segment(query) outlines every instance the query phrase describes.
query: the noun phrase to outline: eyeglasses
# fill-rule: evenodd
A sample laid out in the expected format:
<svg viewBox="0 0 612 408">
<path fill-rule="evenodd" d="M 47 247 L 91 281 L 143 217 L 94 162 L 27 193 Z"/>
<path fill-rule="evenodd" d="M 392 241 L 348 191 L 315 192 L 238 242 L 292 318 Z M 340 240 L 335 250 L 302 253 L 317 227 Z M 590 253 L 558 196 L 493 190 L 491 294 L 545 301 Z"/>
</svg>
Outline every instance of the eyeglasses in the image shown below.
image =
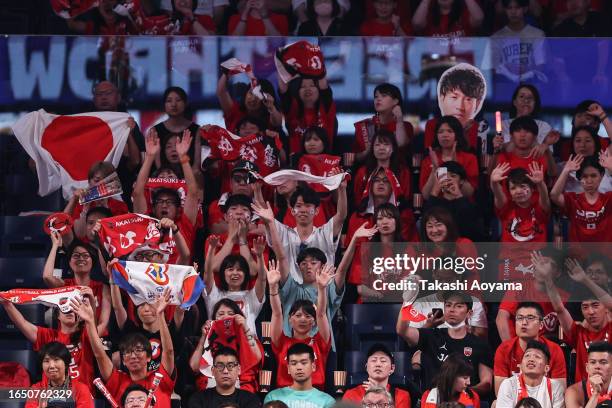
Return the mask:
<svg viewBox="0 0 612 408">
<path fill-rule="evenodd" d="M 73 259 L 76 260 L 80 260 L 80 259 L 84 260 L 88 260 L 92 257 L 91 256 L 90 254 L 86 252 L 82 253 L 78 253 L 76 252 L 71 255 L 72 260 Z"/>
<path fill-rule="evenodd" d="M 221 363 L 217 363 L 213 365 L 215 369 L 221 372 L 222 372 L 227 368 L 228 371 L 232 371 L 235 368 L 239 366 L 239 363 L 238 362 L 235 362 L 231 363 L 226 363 L 228 364 Z"/>
<path fill-rule="evenodd" d="M 123 353 L 124 356 L 128 356 L 132 354 L 135 354 L 136 356 L 140 356 L 144 354 L 145 353 L 145 349 L 141 347 L 138 347 L 133 349 L 127 350 L 126 349 Z"/>
<path fill-rule="evenodd" d="M 137 402 L 141 403 L 145 403 L 147 398 L 143 396 L 139 397 L 131 397 L 126 399 L 125 401 L 126 405 L 129 404 L 131 404 Z"/>
<path fill-rule="evenodd" d="M 520 323 L 524 321 L 528 322 L 526 323 L 531 323 L 537 320 L 537 321 L 542 320 L 537 316 L 532 315 L 524 316 L 520 315 L 515 317 L 515 321 Z"/>
<path fill-rule="evenodd" d="M 393 408 L 393 404 L 391 403 L 386 403 L 381 402 L 377 403 L 362 403 L 362 407 L 365 408 Z"/>
<path fill-rule="evenodd" d="M 175 200 L 169 199 L 159 199 L 155 201 L 155 205 L 162 205 L 164 204 L 168 205 L 172 205 L 176 206 L 177 204 Z"/>
</svg>

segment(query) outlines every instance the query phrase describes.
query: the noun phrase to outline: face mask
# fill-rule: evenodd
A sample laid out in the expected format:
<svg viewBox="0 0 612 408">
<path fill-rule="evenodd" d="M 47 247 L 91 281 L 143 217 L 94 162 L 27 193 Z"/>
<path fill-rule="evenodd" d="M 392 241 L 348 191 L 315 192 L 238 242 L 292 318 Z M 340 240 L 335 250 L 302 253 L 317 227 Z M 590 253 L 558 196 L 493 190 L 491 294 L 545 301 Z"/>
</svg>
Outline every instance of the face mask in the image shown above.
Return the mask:
<svg viewBox="0 0 612 408">
<path fill-rule="evenodd" d="M 461 328 L 467 324 L 465 323 L 467 322 L 463 321 L 459 323 L 458 323 L 455 325 L 453 325 L 447 322 L 447 323 L 451 328 L 456 329 L 457 329 Z"/>
<path fill-rule="evenodd" d="M 329 16 L 332 14 L 333 8 L 331 3 L 321 3 L 316 5 L 315 5 L 314 9 L 316 14 L 322 16 Z"/>
</svg>

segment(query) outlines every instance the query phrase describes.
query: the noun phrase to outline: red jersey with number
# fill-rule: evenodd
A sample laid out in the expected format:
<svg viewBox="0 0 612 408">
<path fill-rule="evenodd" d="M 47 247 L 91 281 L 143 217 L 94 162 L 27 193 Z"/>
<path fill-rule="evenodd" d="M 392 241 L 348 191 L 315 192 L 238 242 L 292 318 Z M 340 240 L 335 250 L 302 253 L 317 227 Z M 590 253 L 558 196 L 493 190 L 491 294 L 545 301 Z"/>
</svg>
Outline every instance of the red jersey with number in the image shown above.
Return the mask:
<svg viewBox="0 0 612 408">
<path fill-rule="evenodd" d="M 71 360 L 69 368 L 69 372 L 71 380 L 77 380 L 87 385 L 92 393 L 94 388 L 93 383 L 93 379 L 94 369 L 93 364 L 94 358 L 86 328 L 83 328 L 81 335 L 76 344 L 71 342 L 71 335 L 64 333 L 57 329 L 53 329 L 37 326 L 37 337 L 33 347 L 34 351 L 38 351 L 47 343 L 54 341 L 64 344 L 68 349 L 71 355 Z"/>
<path fill-rule="evenodd" d="M 292 385 L 293 381 L 288 372 L 288 364 L 286 359 L 288 349 L 293 345 L 299 343 L 307 344 L 313 348 L 315 356 L 316 369 L 312 375 L 312 385 L 318 388 L 323 388 L 325 384 L 326 361 L 331 347 L 331 337 L 327 342 L 323 340 L 322 336 L 317 332 L 314 336 L 302 340 L 286 336 L 285 333 L 281 334 L 278 345 L 272 344 L 272 349 L 278 363 L 276 388 L 280 388 Z"/>
<path fill-rule="evenodd" d="M 592 204 L 588 202 L 584 193 L 567 192 L 563 194 L 565 202 L 564 212 L 569 219 L 570 224 L 569 231 L 569 242 L 608 242 L 612 241 L 612 224 L 610 220 L 611 213 L 610 208 L 612 197 L 612 192 L 599 193 L 597 200 Z"/>
<path fill-rule="evenodd" d="M 575 381 L 578 382 L 587 379 L 586 365 L 588 354 L 587 352 L 589 345 L 593 342 L 601 341 L 612 342 L 612 322 L 608 322 L 606 326 L 597 332 L 591 331 L 573 321 L 572 327 L 566 338 L 567 343 L 573 347 L 576 351 L 576 364 Z"/>
<path fill-rule="evenodd" d="M 174 387 L 176 379 L 176 371 L 171 377 L 166 371 L 162 363 L 158 371 L 149 371 L 144 379 L 137 381 L 133 381 L 129 374 L 114 368 L 109 378 L 105 381 L 106 387 L 116 401 L 120 401 L 123 394 L 130 385 L 135 383 L 143 386 L 147 389 L 150 389 L 156 372 L 159 372 L 163 376 L 154 396 L 156 400 L 155 408 L 171 408 L 171 397 Z"/>
<path fill-rule="evenodd" d="M 495 353 L 494 364 L 494 375 L 502 377 L 511 377 L 520 373 L 520 365 L 525 351 L 520 347 L 520 342 L 518 337 L 514 337 L 501 343 Z M 562 350 L 559 345 L 551 341 L 544 337 L 537 338 L 537 340 L 547 345 L 551 355 L 549 364 L 550 368 L 549 372 L 547 376 L 553 379 L 567 379 L 565 358 Z"/>
</svg>

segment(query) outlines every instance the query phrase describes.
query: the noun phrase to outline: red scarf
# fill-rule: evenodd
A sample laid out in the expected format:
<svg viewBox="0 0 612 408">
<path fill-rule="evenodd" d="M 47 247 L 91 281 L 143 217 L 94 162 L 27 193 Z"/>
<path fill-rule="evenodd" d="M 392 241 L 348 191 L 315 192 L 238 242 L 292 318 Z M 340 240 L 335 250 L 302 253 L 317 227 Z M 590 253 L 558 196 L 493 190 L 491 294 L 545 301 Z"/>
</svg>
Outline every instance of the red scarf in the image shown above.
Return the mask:
<svg viewBox="0 0 612 408">
<path fill-rule="evenodd" d="M 208 156 L 202 158 L 218 159 L 226 161 L 245 160 L 253 163 L 257 165 L 262 176 L 266 176 L 279 168 L 279 158 L 278 151 L 272 138 L 258 134 L 242 137 L 236 135 L 218 126 L 213 125 L 206 129 L 202 128 L 200 134 L 204 143 L 210 150 Z"/>
<path fill-rule="evenodd" d="M 599 404 L 604 401 L 606 401 L 612 399 L 612 382 L 611 382 L 608 388 L 607 393 L 601 393 L 598 398 L 597 400 L 597 404 Z M 591 397 L 593 393 L 592 387 L 587 377 L 586 381 L 587 387 L 586 386 L 587 394 L 587 401 L 584 402 L 586 403 Z"/>
<path fill-rule="evenodd" d="M 275 64 L 282 80 L 286 83 L 298 76 L 315 79 L 321 79 L 326 75 L 326 71 L 323 53 L 318 45 L 313 45 L 306 41 L 302 40 L 278 49 L 275 54 Z"/>
<path fill-rule="evenodd" d="M 98 234 L 101 242 L 108 253 L 114 257 L 122 257 L 129 254 L 146 242 L 154 242 L 159 243 L 162 238 L 159 230 L 157 227 L 157 220 L 150 217 L 137 214 L 129 213 L 113 217 L 105 218 L 101 220 L 101 228 Z"/>
<path fill-rule="evenodd" d="M 341 157 L 327 154 L 304 154 L 299 158 L 297 170 L 317 176 L 327 177 L 333 169 L 340 167 L 340 163 Z M 317 192 L 329 192 L 326 188 L 319 184 L 311 183 L 308 186 Z"/>
<path fill-rule="evenodd" d="M 518 377 L 518 382 L 517 397 L 516 402 L 529 397 L 528 391 L 524 379 L 524 374 L 520 374 Z M 552 386 L 551 381 L 548 377 L 544 377 L 547 382 L 547 387 L 548 395 L 550 399 L 551 403 L 551 407 L 553 406 L 552 391 Z"/>
</svg>

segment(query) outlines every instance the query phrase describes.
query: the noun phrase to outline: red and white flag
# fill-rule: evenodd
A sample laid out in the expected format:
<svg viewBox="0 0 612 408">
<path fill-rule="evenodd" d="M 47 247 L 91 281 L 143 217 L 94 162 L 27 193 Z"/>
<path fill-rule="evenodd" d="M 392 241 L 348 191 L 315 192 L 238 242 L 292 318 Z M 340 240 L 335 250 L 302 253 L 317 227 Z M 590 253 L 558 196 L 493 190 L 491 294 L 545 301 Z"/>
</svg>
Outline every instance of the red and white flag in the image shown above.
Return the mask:
<svg viewBox="0 0 612 408">
<path fill-rule="evenodd" d="M 282 81 L 286 83 L 297 77 L 302 77 L 316 79 L 322 79 L 326 74 L 326 70 L 324 62 L 324 57 L 319 46 L 310 43 L 304 40 L 302 40 L 287 45 L 278 49 L 275 54 L 275 63 L 278 74 Z"/>
<path fill-rule="evenodd" d="M 81 286 L 66 286 L 64 287 L 49 289 L 13 289 L 6 291 L 0 292 L 0 297 L 14 304 L 43 304 L 49 306 L 55 306 L 59 307 L 62 313 L 67 313 L 71 311 L 70 300 L 76 298 L 81 299 Z"/>
<path fill-rule="evenodd" d="M 109 254 L 117 258 L 125 256 L 129 254 L 142 245 L 148 242 L 154 242 L 159 243 L 161 239 L 161 233 L 157 226 L 158 220 L 141 214 L 128 213 L 113 217 L 101 219 L 101 227 L 98 234 L 101 242 Z"/>
<path fill-rule="evenodd" d="M 87 178 L 89 170 L 94 163 L 100 161 L 110 161 L 116 168 L 121 158 L 130 130 L 127 123 L 130 114 L 119 112 L 94 112 L 71 115 L 57 115 L 48 113 L 43 109 L 23 115 L 13 126 L 13 132 L 30 157 L 35 161 L 39 183 L 39 195 L 45 196 L 62 187 L 64 198 L 69 199 L 75 189 L 89 187 Z"/>
<path fill-rule="evenodd" d="M 92 8 L 97 7 L 99 2 L 98 0 L 50 0 L 50 3 L 53 10 L 57 15 L 65 19 L 73 18 L 77 16 L 86 12 Z"/>
<path fill-rule="evenodd" d="M 304 154 L 299 158 L 297 168 L 300 171 L 317 176 L 327 177 L 335 168 L 340 167 L 341 157 L 327 154 Z M 325 192 L 328 190 L 319 184 L 311 184 L 308 186 L 317 192 Z"/>
<path fill-rule="evenodd" d="M 228 161 L 243 160 L 255 163 L 259 169 L 262 176 L 269 174 L 279 168 L 279 151 L 282 146 L 277 138 L 273 138 L 259 134 L 255 134 L 243 137 L 238 136 L 219 126 L 214 125 L 200 128 L 200 133 L 203 142 L 201 158 L 202 162 L 207 158 Z"/>
</svg>

